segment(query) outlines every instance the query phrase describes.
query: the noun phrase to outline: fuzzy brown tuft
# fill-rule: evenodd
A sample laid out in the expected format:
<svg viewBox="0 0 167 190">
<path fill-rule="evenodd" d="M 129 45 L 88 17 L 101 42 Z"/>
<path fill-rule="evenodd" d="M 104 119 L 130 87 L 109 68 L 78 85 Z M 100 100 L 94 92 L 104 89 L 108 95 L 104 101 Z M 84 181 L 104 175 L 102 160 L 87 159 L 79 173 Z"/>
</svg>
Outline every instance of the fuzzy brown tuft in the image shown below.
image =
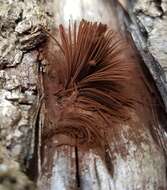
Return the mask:
<svg viewBox="0 0 167 190">
<path fill-rule="evenodd" d="M 105 139 L 105 135 L 107 127 L 112 127 L 111 121 L 120 121 L 127 118 L 128 116 L 126 108 L 134 106 L 129 98 L 127 91 L 127 84 L 130 79 L 131 63 L 131 59 L 126 52 L 128 48 L 128 44 L 122 39 L 120 35 L 113 31 L 107 29 L 107 26 L 100 23 L 96 23 L 88 22 L 83 20 L 80 23 L 78 28 L 76 23 L 69 25 L 68 32 L 61 24 L 59 28 L 61 43 L 59 43 L 56 39 L 57 47 L 56 51 L 50 49 L 45 56 L 49 64 L 48 68 L 48 72 L 43 75 L 45 97 L 46 115 L 45 122 L 47 126 L 44 132 L 45 139 L 58 134 L 64 134 L 74 138 L 77 142 L 79 144 L 87 143 L 92 145 L 95 144 L 99 146 L 106 144 Z"/>
</svg>

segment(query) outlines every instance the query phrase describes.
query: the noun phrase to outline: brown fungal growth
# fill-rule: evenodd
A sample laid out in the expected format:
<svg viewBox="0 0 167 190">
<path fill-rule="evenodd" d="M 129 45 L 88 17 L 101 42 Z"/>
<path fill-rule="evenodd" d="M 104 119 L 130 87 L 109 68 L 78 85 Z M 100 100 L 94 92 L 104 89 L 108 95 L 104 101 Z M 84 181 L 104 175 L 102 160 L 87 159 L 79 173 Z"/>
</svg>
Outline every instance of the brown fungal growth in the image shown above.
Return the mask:
<svg viewBox="0 0 167 190">
<path fill-rule="evenodd" d="M 160 105 L 160 101 L 156 99 L 157 95 L 156 89 L 152 80 L 141 66 L 142 62 L 137 53 L 129 38 L 125 39 L 117 32 L 108 29 L 106 25 L 84 21 L 81 21 L 78 28 L 76 22 L 66 30 L 61 24 L 55 37 L 46 31 L 54 40 L 49 39 L 42 53 L 47 62 L 45 71 L 40 75 L 42 83 L 41 88 L 44 95 L 42 111 L 44 114 L 44 122 L 42 127 L 41 164 L 41 171 L 39 179 L 40 189 L 49 189 L 42 185 L 51 185 L 53 181 L 47 182 L 53 177 L 55 181 L 60 177 L 54 174 L 54 167 L 61 167 L 58 159 L 67 159 L 68 164 L 66 169 L 62 169 L 62 176 L 66 171 L 72 180 L 76 171 L 76 177 L 73 182 L 80 186 L 80 178 L 82 181 L 82 171 L 85 163 L 82 157 L 93 149 L 101 158 L 110 175 L 113 176 L 114 163 L 118 154 L 126 160 L 129 154 L 127 144 L 133 142 L 138 149 L 142 150 L 142 143 L 147 145 L 154 142 L 144 135 L 146 131 L 151 130 L 149 132 L 157 143 L 156 149 L 162 148 L 165 149 L 162 129 L 158 126 L 157 115 Z M 125 144 L 124 137 L 124 135 L 128 140 Z M 56 170 L 56 174 L 59 174 L 59 170 Z"/>
<path fill-rule="evenodd" d="M 132 63 L 131 58 L 124 59 L 124 55 L 128 49 L 128 45 L 116 32 L 107 29 L 107 26 L 102 24 L 88 22 L 83 20 L 80 23 L 78 28 L 75 22 L 73 26 L 69 25 L 67 33 L 61 24 L 59 28 L 61 43 L 56 40 L 59 49 L 54 52 L 46 51 L 45 56 L 49 64 L 47 72 L 43 76 L 45 97 L 44 100 L 46 109 L 45 120 L 45 125 L 43 133 L 43 139 L 45 140 L 54 137 L 58 134 L 61 134 L 72 137 L 71 143 L 77 145 L 77 146 L 86 144 L 92 147 L 102 147 L 106 146 L 106 140 L 105 135 L 108 129 L 112 126 L 111 122 L 115 122 L 127 119 L 128 117 L 126 107 L 132 107 L 132 101 L 129 97 L 127 89 L 127 85 L 130 78 L 130 72 L 132 69 Z M 66 143 L 62 139 L 60 144 Z"/>
</svg>

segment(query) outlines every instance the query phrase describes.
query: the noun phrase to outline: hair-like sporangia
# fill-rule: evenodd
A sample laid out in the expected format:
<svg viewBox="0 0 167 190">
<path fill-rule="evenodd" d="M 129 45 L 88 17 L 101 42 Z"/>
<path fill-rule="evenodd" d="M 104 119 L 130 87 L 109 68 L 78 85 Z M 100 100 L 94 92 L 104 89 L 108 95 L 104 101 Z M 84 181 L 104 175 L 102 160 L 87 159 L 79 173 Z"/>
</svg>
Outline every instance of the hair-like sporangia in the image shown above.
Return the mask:
<svg viewBox="0 0 167 190">
<path fill-rule="evenodd" d="M 59 26 L 60 42 L 56 41 L 58 50 L 50 52 L 51 50 L 44 55 L 49 64 L 48 71 L 43 77 L 44 81 L 45 101 L 46 107 L 47 129 L 44 129 L 43 139 L 48 139 L 58 134 L 65 134 L 77 140 L 76 141 L 78 146 L 85 143 L 91 146 L 102 146 L 106 145 L 105 134 L 107 127 L 113 127 L 110 121 L 115 122 L 127 119 L 128 115 L 125 107 L 132 107 L 133 105 L 132 101 L 129 97 L 127 89 L 127 84 L 130 78 L 130 73 L 132 66 L 131 59 L 126 52 L 128 45 L 126 41 L 117 33 L 107 28 L 107 26 L 100 23 L 94 23 L 82 20 L 77 28 L 76 22 L 72 25 L 70 23 L 67 32 L 62 25 Z"/>
</svg>

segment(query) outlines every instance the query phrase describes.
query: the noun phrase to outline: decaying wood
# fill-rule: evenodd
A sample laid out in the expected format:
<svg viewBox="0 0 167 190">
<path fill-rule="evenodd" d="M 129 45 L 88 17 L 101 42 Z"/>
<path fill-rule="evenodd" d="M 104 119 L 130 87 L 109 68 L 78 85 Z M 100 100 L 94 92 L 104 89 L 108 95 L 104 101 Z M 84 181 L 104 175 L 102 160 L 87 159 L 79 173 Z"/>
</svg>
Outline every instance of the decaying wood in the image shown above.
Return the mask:
<svg viewBox="0 0 167 190">
<path fill-rule="evenodd" d="M 69 137 L 58 135 L 54 135 L 54 124 L 51 131 L 52 137 L 49 141 L 55 141 L 55 147 L 50 149 L 49 146 L 50 142 L 43 141 L 41 145 L 47 149 L 42 148 L 42 155 L 47 155 L 43 157 L 45 161 L 42 161 L 41 176 L 38 183 L 46 182 L 48 179 L 50 184 L 50 189 L 61 187 L 65 189 L 76 189 L 79 187 L 82 189 L 115 189 L 119 190 L 128 189 L 166 189 L 165 160 L 165 150 L 164 138 L 159 127 L 159 123 L 157 115 L 161 103 L 156 98 L 158 95 L 152 80 L 147 75 L 142 66 L 143 62 L 136 54 L 136 50 L 132 45 L 128 50 L 129 54 L 124 55 L 125 60 L 130 55 L 134 66 L 131 74 L 132 80 L 127 84 L 130 94 L 130 98 L 135 99 L 135 104 L 134 109 L 128 109 L 127 111 L 130 115 L 129 119 L 123 122 L 113 123 L 110 124 L 111 126 L 107 133 L 107 137 L 106 138 L 109 143 L 110 150 L 109 157 L 105 155 L 105 163 L 103 158 L 99 153 L 97 148 L 81 146 L 74 149 L 75 142 Z M 59 167 L 60 162 L 63 164 L 62 160 L 57 156 L 62 152 L 57 146 L 63 147 L 67 146 L 71 153 L 66 156 L 65 160 L 69 160 L 69 155 L 71 160 L 76 159 L 76 167 L 68 168 L 71 175 L 64 175 L 64 171 L 60 171 L 58 179 L 62 179 L 66 176 L 69 183 L 73 179 L 74 186 L 72 188 L 67 182 L 65 187 L 61 186 L 59 181 L 56 180 L 57 176 L 54 172 L 54 167 Z M 51 162 L 48 160 L 48 156 L 53 154 L 54 151 L 56 155 Z M 79 14 L 79 19 L 86 18 L 90 19 L 89 16 L 83 14 Z M 49 130 L 48 121 L 44 125 L 43 134 L 47 129 Z M 122 32 L 126 37 L 126 24 L 122 28 Z M 78 9 L 83 6 L 87 5 L 86 1 L 78 5 Z M 65 7 L 70 9 L 70 5 L 64 1 Z M 56 10 L 63 6 L 57 2 Z M 53 167 L 48 169 L 48 163 L 52 163 Z M 59 20 L 58 21 L 68 25 L 65 18 L 65 21 Z M 91 1 L 92 6 L 98 2 L 96 1 Z M 52 104 L 47 104 L 48 107 L 55 104 L 53 99 Z M 106 165 L 107 164 L 111 167 L 112 173 Z M 123 24 L 123 19 L 119 18 L 121 24 Z M 120 24 L 113 26 L 118 29 Z M 112 27 L 113 22 L 110 22 L 109 27 Z M 42 176 L 48 176 L 43 181 Z M 54 76 L 57 77 L 53 73 L 52 78 L 54 82 Z M 39 187 L 45 189 L 44 185 Z M 127 38 L 131 43 L 131 38 Z M 51 50 L 57 45 L 53 45 Z M 62 13 L 67 14 L 70 12 L 66 13 L 62 11 Z M 54 73 L 54 69 L 50 70 Z M 46 92 L 49 88 L 45 88 Z M 50 94 L 49 96 L 49 100 L 51 100 Z M 63 155 L 66 155 L 66 150 Z M 56 12 L 56 19 L 58 14 Z M 53 57 L 56 55 L 55 52 Z M 56 52 L 58 47 L 56 47 Z"/>
<path fill-rule="evenodd" d="M 33 171 L 29 170 L 32 180 L 38 163 L 38 189 L 58 189 L 62 190 L 71 189 L 92 189 L 99 190 L 103 189 L 116 190 L 149 190 L 166 189 L 166 168 L 165 153 L 166 148 L 163 136 L 166 125 L 166 120 L 161 99 L 162 96 L 166 102 L 165 74 L 164 70 L 160 67 L 159 63 L 155 61 L 150 53 L 154 53 L 155 59 L 159 53 L 158 62 L 165 53 L 165 30 L 159 28 L 166 24 L 166 7 L 165 0 L 159 1 L 144 0 L 130 1 L 127 5 L 124 0 L 120 0 L 124 8 L 120 7 L 115 0 L 71 0 L 73 1 L 65 0 L 31 0 L 27 1 L 17 0 L 0 0 L 0 114 L 0 136 L 1 140 L 0 145 L 0 190 L 12 189 L 33 189 L 32 183 L 28 180 L 20 170 L 19 162 L 25 169 L 24 160 L 31 160 L 35 151 L 33 163 Z M 44 123 L 45 107 L 39 104 L 43 99 L 43 89 L 41 92 L 38 88 L 42 81 L 37 80 L 37 72 L 48 67 L 47 63 L 41 56 L 40 58 L 38 48 L 47 35 L 41 30 L 41 26 L 51 25 L 57 30 L 58 25 L 61 24 L 68 28 L 70 18 L 78 22 L 82 19 L 100 22 L 121 33 L 130 43 L 127 31 L 129 30 L 144 62 L 134 53 L 136 50 L 134 46 L 129 51 L 134 60 L 134 67 L 131 73 L 132 80 L 127 84 L 130 86 L 130 93 L 136 100 L 135 105 L 133 110 L 129 109 L 130 120 L 119 123 L 114 123 L 107 135 L 107 139 L 110 149 L 110 154 L 106 154 L 106 159 L 102 157 L 99 148 L 81 146 L 76 148 L 75 142 L 71 142 L 71 137 L 59 135 L 55 138 L 49 139 L 44 143 L 40 137 L 40 133 L 43 129 Z M 156 46 L 160 45 L 158 40 L 163 40 L 160 51 L 156 51 Z M 157 92 L 154 82 L 156 82 L 161 94 L 161 97 Z M 154 45 L 154 49 L 146 49 L 149 44 Z M 154 79 L 147 73 L 146 64 Z M 51 47 L 59 49 L 55 44 Z M 129 6 L 131 1 L 134 7 Z M 64 145 L 57 142 L 62 142 L 63 138 Z M 151 35 L 157 39 L 151 39 Z M 144 4 L 144 8 L 139 6 Z M 135 15 L 131 10 L 135 10 Z M 59 39 L 57 33 L 55 37 Z M 147 42 L 146 36 L 149 37 Z M 165 63 L 164 58 L 161 60 Z M 37 112 L 41 109 L 40 114 Z M 145 31 L 143 25 L 146 27 Z M 15 184 L 12 183 L 16 180 Z"/>
<path fill-rule="evenodd" d="M 160 92 L 162 100 L 163 100 L 165 109 L 167 110 L 167 98 L 166 100 L 167 94 L 166 67 L 166 45 L 167 47 L 166 36 L 167 32 L 166 27 L 167 20 L 166 13 L 166 1 L 159 2 L 157 1 L 151 2 L 153 1 L 142 1 L 138 0 L 136 4 L 132 2 L 127 3 L 127 7 L 124 9 L 118 9 L 125 15 L 124 20 L 125 26 L 131 34 L 134 41 L 139 52 L 154 80 L 159 92 Z M 157 34 L 156 31 L 162 31 L 161 34 Z M 160 39 L 157 35 L 161 36 Z"/>
</svg>

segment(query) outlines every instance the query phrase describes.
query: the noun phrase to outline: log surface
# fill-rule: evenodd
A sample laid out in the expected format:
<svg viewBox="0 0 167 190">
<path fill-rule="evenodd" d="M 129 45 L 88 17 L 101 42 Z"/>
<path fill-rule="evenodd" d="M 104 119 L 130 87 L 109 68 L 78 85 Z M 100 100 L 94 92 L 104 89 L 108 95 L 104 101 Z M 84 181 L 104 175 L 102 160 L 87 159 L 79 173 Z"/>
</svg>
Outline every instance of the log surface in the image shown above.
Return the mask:
<svg viewBox="0 0 167 190">
<path fill-rule="evenodd" d="M 76 151 L 72 146 L 62 145 L 62 149 L 54 147 L 44 150 L 44 158 L 48 161 L 42 162 L 41 176 L 50 173 L 49 177 L 43 181 L 50 179 L 50 189 L 53 190 L 56 186 L 56 190 L 60 187 L 64 189 L 76 189 L 99 190 L 103 189 L 108 190 L 147 190 L 166 189 L 166 171 L 165 167 L 166 163 L 164 153 L 162 148 L 154 138 L 150 131 L 150 126 L 157 125 L 155 118 L 152 113 L 152 105 L 155 100 L 153 96 L 158 96 L 152 79 L 146 76 L 142 67 L 143 62 L 139 59 L 138 61 L 134 60 L 134 69 L 132 73 L 134 81 L 131 82 L 131 90 L 133 95 L 140 103 L 136 105 L 135 110 L 129 110 L 131 113 L 131 119 L 123 124 L 121 123 L 111 127 L 110 133 L 108 135 L 108 139 L 112 153 L 110 163 L 113 164 L 114 171 L 112 176 L 101 158 L 94 149 L 86 150 L 81 148 L 77 150 L 77 159 L 76 156 Z M 89 1 L 84 0 L 70 2 L 65 0 L 60 2 L 55 0 L 49 9 L 52 10 L 55 19 L 56 25 L 62 23 L 68 27 L 69 19 L 80 21 L 82 18 L 95 21 L 100 21 L 106 23 L 111 27 L 122 32 L 126 36 L 126 25 L 124 22 L 125 15 L 123 11 L 119 13 L 120 7 L 116 9 L 116 3 L 111 1 L 99 1 L 95 0 Z M 44 168 L 47 168 L 49 160 L 46 156 L 51 155 L 55 151 L 55 156 L 52 162 L 53 167 L 52 171 Z M 66 167 L 66 175 L 63 170 L 59 170 L 58 177 L 56 172 L 62 163 L 69 163 L 71 167 Z M 71 166 L 72 159 L 76 159 L 76 167 Z M 135 54 L 135 49 L 131 50 L 134 59 L 138 59 Z M 66 185 L 62 187 L 60 181 L 64 180 Z M 155 106 L 153 109 L 156 114 L 158 110 Z M 63 149 L 68 147 L 70 154 Z M 64 154 L 64 158 L 59 157 L 60 154 Z M 40 189 L 46 189 L 46 188 L 40 185 Z M 71 186 L 71 179 L 73 182 L 73 186 Z M 39 178 L 39 182 L 44 179 Z"/>
<path fill-rule="evenodd" d="M 117 5 L 116 1 L 102 0 L 33 0 L 26 1 L 18 0 L 0 0 L 0 105 L 0 182 L 0 190 L 20 190 L 29 188 L 34 189 L 33 185 L 20 170 L 20 164 L 22 169 L 25 169 L 25 160 L 31 160 L 34 151 L 35 133 L 38 122 L 37 113 L 39 109 L 39 104 L 40 98 L 37 93 L 38 85 L 38 77 L 39 64 L 42 60 L 37 49 L 45 37 L 40 28 L 40 25 L 52 27 L 58 26 L 58 24 L 68 24 L 69 19 L 78 20 L 83 18 L 94 21 L 100 21 L 124 33 L 127 28 L 130 31 L 143 56 L 143 60 L 147 61 L 148 57 L 141 52 L 147 47 L 147 52 L 152 53 L 157 62 L 150 60 L 148 66 L 154 79 L 154 81 L 148 77 L 148 84 L 156 82 L 160 90 L 162 96 L 166 103 L 166 47 L 166 24 L 167 4 L 166 0 L 159 1 L 145 0 L 137 0 L 127 4 L 122 0 L 120 0 L 129 15 L 125 14 Z M 153 137 L 149 128 L 150 125 L 156 125 L 148 107 L 144 104 L 137 107 L 135 111 L 131 113 L 132 117 L 131 121 L 114 127 L 111 131 L 110 146 L 113 153 L 111 162 L 114 166 L 114 172 L 112 177 L 107 170 L 102 159 L 95 150 L 86 151 L 81 149 L 77 150 L 73 147 L 68 145 L 64 145 L 57 147 L 51 139 L 46 149 L 43 145 L 43 153 L 41 169 L 41 174 L 38 179 L 39 189 L 77 189 L 80 185 L 80 189 L 109 190 L 166 190 L 166 163 L 164 153 L 162 149 Z M 150 101 L 150 97 L 160 98 L 160 95 L 156 93 L 154 86 L 151 94 L 149 90 L 149 86 L 141 76 L 137 75 L 140 88 L 136 85 L 136 89 L 139 95 L 139 99 L 145 102 Z M 161 109 L 155 110 L 161 113 L 158 122 L 160 126 L 165 126 L 166 119 Z M 135 72 L 140 73 L 139 71 L 143 72 L 139 66 Z M 16 179 L 16 184 L 12 183 L 13 179 Z"/>
</svg>

